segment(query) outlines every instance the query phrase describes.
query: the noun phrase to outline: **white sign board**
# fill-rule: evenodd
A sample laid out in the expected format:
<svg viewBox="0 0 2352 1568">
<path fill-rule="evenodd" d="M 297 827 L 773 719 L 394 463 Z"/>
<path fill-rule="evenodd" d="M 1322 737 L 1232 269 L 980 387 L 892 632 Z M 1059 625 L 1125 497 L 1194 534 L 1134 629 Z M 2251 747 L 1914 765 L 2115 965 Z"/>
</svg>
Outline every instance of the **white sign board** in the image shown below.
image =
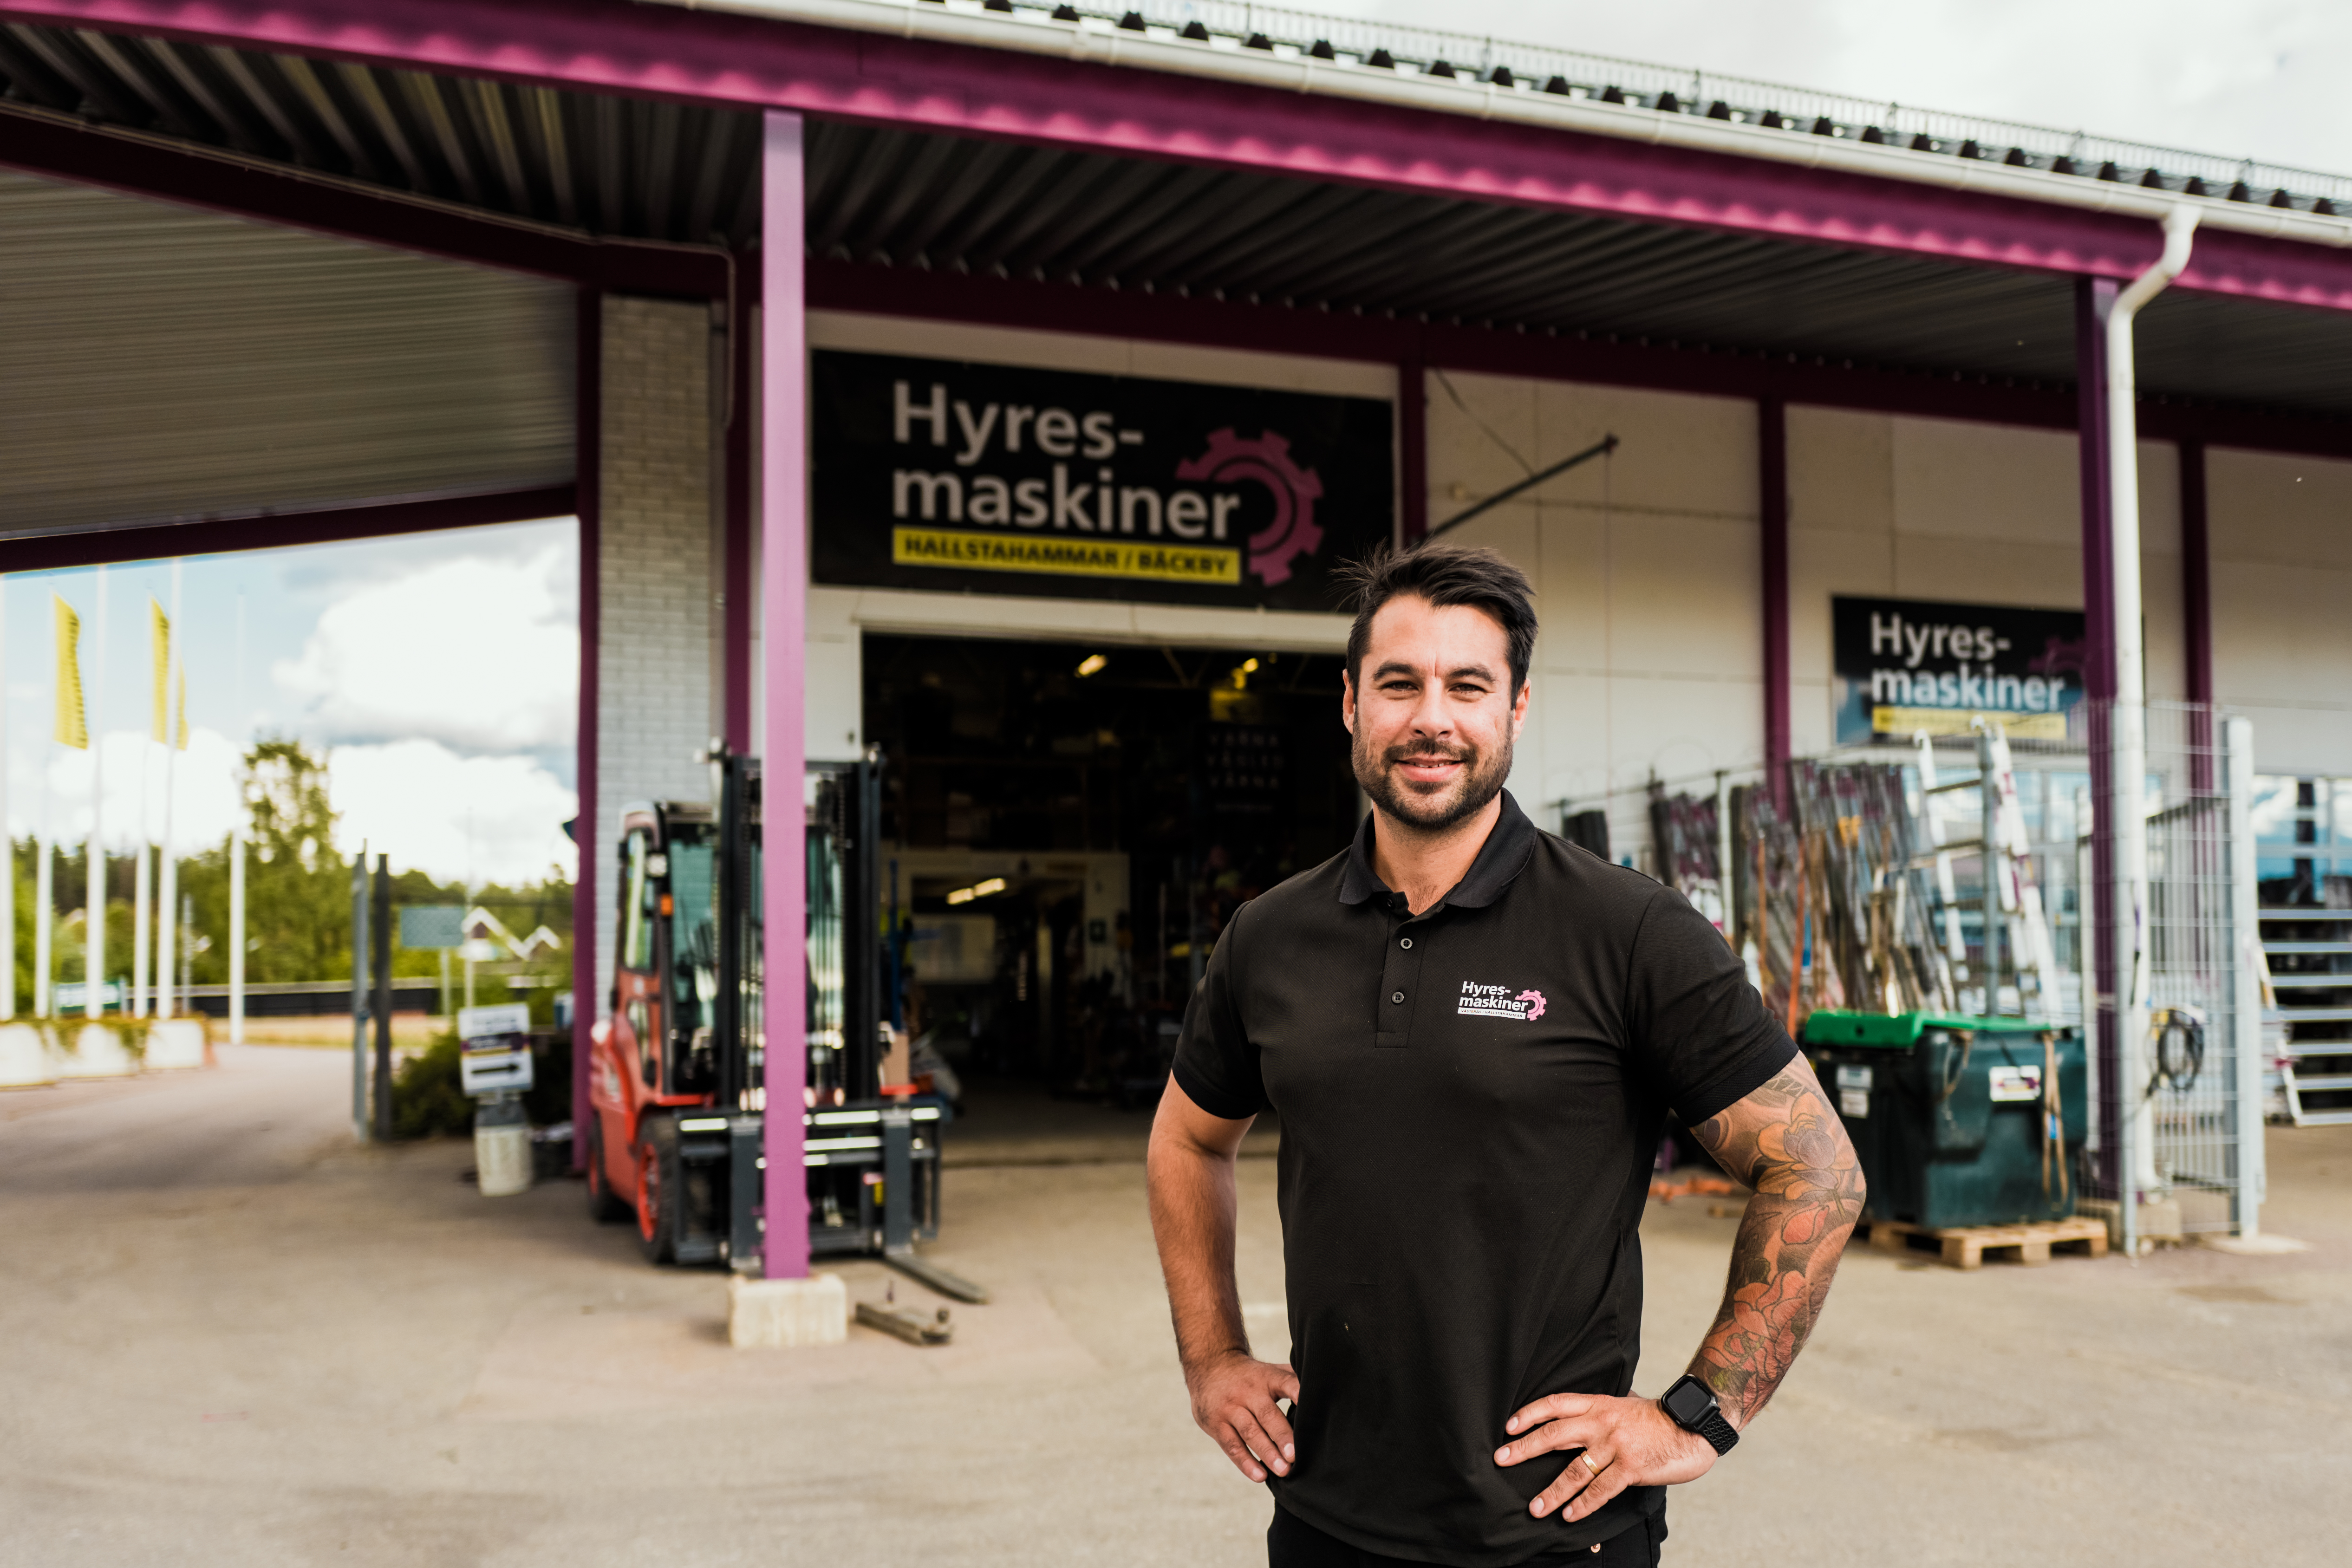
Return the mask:
<svg viewBox="0 0 2352 1568">
<path fill-rule="evenodd" d="M 461 1049 L 461 1090 L 470 1095 L 524 1091 L 532 1087 L 532 1061 L 528 1045 L 529 1009 L 522 1003 L 461 1009 L 457 1017 Z"/>
</svg>

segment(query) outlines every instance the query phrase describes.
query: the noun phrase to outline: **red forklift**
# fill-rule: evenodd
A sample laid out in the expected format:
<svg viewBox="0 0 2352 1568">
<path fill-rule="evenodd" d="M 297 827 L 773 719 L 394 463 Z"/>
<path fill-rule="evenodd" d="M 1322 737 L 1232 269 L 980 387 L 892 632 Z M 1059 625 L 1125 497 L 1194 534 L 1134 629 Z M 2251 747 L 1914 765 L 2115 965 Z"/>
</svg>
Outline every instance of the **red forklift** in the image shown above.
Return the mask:
<svg viewBox="0 0 2352 1568">
<path fill-rule="evenodd" d="M 762 1074 L 762 779 L 758 758 L 711 747 L 712 802 L 649 802 L 624 810 L 618 847 L 616 950 L 609 1017 L 593 1029 L 586 1156 L 588 1207 L 599 1223 L 633 1218 L 646 1258 L 655 1264 L 719 1265 L 748 1274 L 761 1268 L 764 1115 L 796 1113 L 804 1116 L 811 1256 L 874 1255 L 947 1296 L 985 1301 L 985 1291 L 916 1256 L 915 1243 L 938 1237 L 944 1102 L 910 1085 L 882 1081 L 893 1029 L 882 986 L 879 753 L 854 763 L 811 765 L 803 780 L 801 843 L 807 872 L 806 970 L 783 995 L 805 1009 L 807 1058 L 803 1105 L 769 1106 Z"/>
</svg>

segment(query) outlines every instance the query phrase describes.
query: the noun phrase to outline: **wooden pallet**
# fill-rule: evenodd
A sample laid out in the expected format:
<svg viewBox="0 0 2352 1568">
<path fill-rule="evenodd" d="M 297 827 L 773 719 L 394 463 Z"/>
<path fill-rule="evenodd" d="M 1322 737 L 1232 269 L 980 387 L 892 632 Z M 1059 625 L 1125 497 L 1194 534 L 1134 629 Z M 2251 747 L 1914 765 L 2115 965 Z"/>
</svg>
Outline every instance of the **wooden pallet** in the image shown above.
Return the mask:
<svg viewBox="0 0 2352 1568">
<path fill-rule="evenodd" d="M 2105 1256 L 2108 1243 L 2107 1228 L 2101 1219 L 2080 1216 L 2061 1220 L 1968 1228 L 1929 1228 L 1900 1221 L 1865 1220 L 1872 1247 L 1895 1253 L 1936 1250 L 1946 1264 L 1969 1271 L 1981 1268 L 1987 1253 L 2013 1254 L 2014 1262 L 2031 1267 L 2050 1262 L 2053 1248 L 2063 1248 L 2095 1259 Z"/>
</svg>

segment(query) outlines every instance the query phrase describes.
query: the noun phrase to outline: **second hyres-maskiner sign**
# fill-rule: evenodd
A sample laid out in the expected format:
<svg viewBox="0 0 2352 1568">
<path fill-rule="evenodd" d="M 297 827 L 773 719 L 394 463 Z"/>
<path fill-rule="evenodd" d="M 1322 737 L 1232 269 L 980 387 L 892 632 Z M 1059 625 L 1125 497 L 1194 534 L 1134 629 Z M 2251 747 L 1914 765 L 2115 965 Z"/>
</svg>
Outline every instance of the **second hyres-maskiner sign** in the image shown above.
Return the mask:
<svg viewBox="0 0 2352 1568">
<path fill-rule="evenodd" d="M 1836 737 L 1840 746 L 1907 740 L 1916 734 L 1965 733 L 1979 716 L 1998 721 L 2016 738 L 2055 739 L 2065 736 L 2068 713 L 2082 698 L 2084 618 L 2080 612 L 1836 596 L 1832 601 Z"/>
<path fill-rule="evenodd" d="M 1336 609 L 1329 572 L 1391 537 L 1393 511 L 1391 406 L 1381 401 L 841 351 L 818 351 L 814 361 L 814 576 L 819 582 L 1320 611 Z"/>
</svg>

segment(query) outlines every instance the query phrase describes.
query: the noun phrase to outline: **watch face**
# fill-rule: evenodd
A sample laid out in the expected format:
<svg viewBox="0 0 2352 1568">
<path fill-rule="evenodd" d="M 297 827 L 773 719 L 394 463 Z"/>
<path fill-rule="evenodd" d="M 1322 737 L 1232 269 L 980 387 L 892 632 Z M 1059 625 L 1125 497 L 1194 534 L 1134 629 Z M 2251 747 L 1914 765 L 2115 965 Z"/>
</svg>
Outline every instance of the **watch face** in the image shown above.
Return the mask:
<svg viewBox="0 0 2352 1568">
<path fill-rule="evenodd" d="M 1680 1425 L 1689 1428 L 1702 1420 L 1717 1404 L 1710 1391 L 1695 1378 L 1686 1375 L 1668 1391 L 1663 1401 L 1667 1413 Z"/>
</svg>

